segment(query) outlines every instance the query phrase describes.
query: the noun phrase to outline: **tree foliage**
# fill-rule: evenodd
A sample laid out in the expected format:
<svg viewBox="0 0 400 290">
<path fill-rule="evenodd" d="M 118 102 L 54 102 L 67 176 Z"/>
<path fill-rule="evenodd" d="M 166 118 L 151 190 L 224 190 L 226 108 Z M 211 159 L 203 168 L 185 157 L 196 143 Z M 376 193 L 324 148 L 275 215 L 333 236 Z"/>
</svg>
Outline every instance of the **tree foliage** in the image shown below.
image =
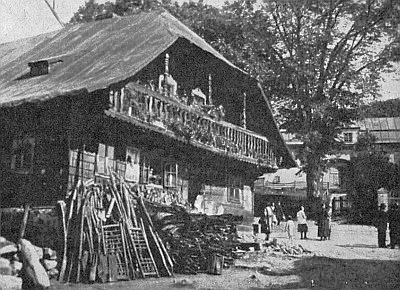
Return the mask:
<svg viewBox="0 0 400 290">
<path fill-rule="evenodd" d="M 359 136 L 355 148 L 356 156 L 351 161 L 353 169 L 354 188 L 352 197 L 353 203 L 353 210 L 364 217 L 364 222 L 369 222 L 370 214 L 377 206 L 377 190 L 383 187 L 388 190 L 391 190 L 400 186 L 400 169 L 399 165 L 390 162 L 388 156 L 388 152 L 385 152 L 380 146 L 375 143 L 376 137 L 370 133 L 366 133 Z"/>
<path fill-rule="evenodd" d="M 365 118 L 369 118 L 392 117 L 400 117 L 400 99 L 388 99 L 390 100 L 380 101 L 375 101 L 371 103 L 365 105 L 360 108 L 360 117 Z"/>
<path fill-rule="evenodd" d="M 399 43 L 398 30 L 400 3 L 396 0 L 264 0 L 261 6 L 256 0 L 238 0 L 219 9 L 205 4 L 201 1 L 185 3 L 179 5 L 168 0 L 160 1 L 149 0 L 142 3 L 138 0 L 117 0 L 115 4 L 106 3 L 99 5 L 92 0 L 80 8 L 71 21 L 75 22 L 90 21 L 105 11 L 124 15 L 148 9 L 165 8 L 190 27 L 235 64 L 257 78 L 264 86 L 276 113 L 276 117 L 281 127 L 300 136 L 304 144 L 300 157 L 307 173 L 309 194 L 315 194 L 315 182 L 319 177 L 324 164 L 324 157 L 338 146 L 337 136 L 341 129 L 357 117 L 358 107 L 363 104 L 363 99 L 374 96 L 378 93 L 380 73 L 390 68 L 390 61 L 399 57 Z"/>
</svg>

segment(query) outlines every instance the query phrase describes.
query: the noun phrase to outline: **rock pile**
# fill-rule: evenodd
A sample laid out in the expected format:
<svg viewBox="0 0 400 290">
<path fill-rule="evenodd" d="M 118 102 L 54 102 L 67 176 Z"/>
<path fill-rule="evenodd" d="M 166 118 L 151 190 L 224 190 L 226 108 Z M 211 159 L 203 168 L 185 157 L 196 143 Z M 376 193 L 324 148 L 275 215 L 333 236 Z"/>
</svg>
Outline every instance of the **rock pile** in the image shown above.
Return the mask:
<svg viewBox="0 0 400 290">
<path fill-rule="evenodd" d="M 9 290 L 28 288 L 26 289 L 31 289 L 35 287 L 42 288 L 46 288 L 50 286 L 50 279 L 58 276 L 57 263 L 57 255 L 55 251 L 49 248 L 42 248 L 34 246 L 28 240 L 22 239 L 19 241 L 18 245 L 0 236 L 0 289 L 11 289 Z"/>
</svg>

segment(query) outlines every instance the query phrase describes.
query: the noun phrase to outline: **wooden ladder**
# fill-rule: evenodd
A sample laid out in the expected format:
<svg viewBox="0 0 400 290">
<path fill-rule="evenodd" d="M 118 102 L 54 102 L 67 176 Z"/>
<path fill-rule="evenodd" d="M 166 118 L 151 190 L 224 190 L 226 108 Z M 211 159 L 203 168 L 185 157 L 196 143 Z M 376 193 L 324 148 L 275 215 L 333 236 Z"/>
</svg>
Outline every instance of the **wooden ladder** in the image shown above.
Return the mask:
<svg viewBox="0 0 400 290">
<path fill-rule="evenodd" d="M 128 266 L 128 262 L 126 250 L 126 246 L 125 241 L 122 234 L 123 230 L 121 222 L 117 224 L 105 225 L 102 228 L 103 239 L 105 252 L 108 258 L 109 276 L 110 281 L 121 280 L 125 280 L 129 279 Z"/>
<path fill-rule="evenodd" d="M 151 276 L 155 277 L 159 277 L 159 273 L 152 254 L 150 249 L 145 231 L 142 228 L 136 227 L 130 229 L 130 233 L 134 248 L 134 253 L 137 258 L 137 262 L 140 270 L 144 278 L 145 277 Z"/>
</svg>

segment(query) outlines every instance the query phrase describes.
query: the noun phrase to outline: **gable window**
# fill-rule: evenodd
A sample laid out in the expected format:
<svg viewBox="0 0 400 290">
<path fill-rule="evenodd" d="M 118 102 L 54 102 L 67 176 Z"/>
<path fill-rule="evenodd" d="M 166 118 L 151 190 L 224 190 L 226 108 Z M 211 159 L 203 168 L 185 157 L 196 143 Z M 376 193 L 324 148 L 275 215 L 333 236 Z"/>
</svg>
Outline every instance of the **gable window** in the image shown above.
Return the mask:
<svg viewBox="0 0 400 290">
<path fill-rule="evenodd" d="M 344 133 L 344 142 L 348 143 L 352 143 L 353 141 L 353 133 Z"/>
<path fill-rule="evenodd" d="M 25 136 L 14 140 L 13 141 L 12 147 L 11 162 L 10 166 L 11 170 L 17 173 L 21 173 L 25 174 L 33 172 L 33 161 L 35 141 L 34 137 L 29 137 Z"/>
<path fill-rule="evenodd" d="M 228 201 L 238 203 L 240 203 L 240 196 L 242 188 L 242 183 L 240 178 L 231 177 L 231 175 L 228 179 Z"/>
<path fill-rule="evenodd" d="M 165 167 L 164 174 L 164 186 L 167 187 L 176 188 L 178 184 L 177 185 L 178 177 L 178 164 L 174 163 L 166 163 L 164 169 Z"/>
</svg>

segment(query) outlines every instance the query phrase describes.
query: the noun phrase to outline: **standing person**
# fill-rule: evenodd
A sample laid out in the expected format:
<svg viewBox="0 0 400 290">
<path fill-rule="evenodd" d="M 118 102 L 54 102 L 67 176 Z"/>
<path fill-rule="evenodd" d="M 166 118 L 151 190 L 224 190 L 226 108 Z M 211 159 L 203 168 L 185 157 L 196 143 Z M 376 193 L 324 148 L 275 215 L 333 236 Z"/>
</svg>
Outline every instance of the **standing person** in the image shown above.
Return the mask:
<svg viewBox="0 0 400 290">
<path fill-rule="evenodd" d="M 281 203 L 279 200 L 276 206 L 275 213 L 277 220 L 277 225 L 280 225 L 280 222 L 283 221 L 284 221 L 285 217 L 282 206 L 281 207 Z"/>
<path fill-rule="evenodd" d="M 330 217 L 328 209 L 327 209 L 325 204 L 323 203 L 321 206 L 321 208 L 318 219 L 318 237 L 320 237 L 320 240 L 327 240 L 327 239 L 329 236 L 330 226 L 330 222 L 329 224 Z"/>
<path fill-rule="evenodd" d="M 271 205 L 272 215 L 272 221 L 273 225 L 276 225 L 278 221 L 276 215 L 276 209 L 274 201 Z"/>
<path fill-rule="evenodd" d="M 388 217 L 387 213 L 385 211 L 386 205 L 383 203 L 381 203 L 378 211 L 376 216 L 374 220 L 374 226 L 377 228 L 378 232 L 378 247 L 381 248 L 386 248 L 386 233 L 387 229 Z"/>
<path fill-rule="evenodd" d="M 301 235 L 301 239 L 307 239 L 307 230 L 308 232 L 307 218 L 303 206 L 300 206 L 300 210 L 298 211 L 296 216 L 297 220 L 298 228 L 298 233 L 299 231 Z"/>
<path fill-rule="evenodd" d="M 390 243 L 391 249 L 395 248 L 396 244 L 400 246 L 400 211 L 399 207 L 397 203 L 394 203 L 392 206 L 388 216 L 390 235 Z"/>
<path fill-rule="evenodd" d="M 272 231 L 273 220 L 274 214 L 271 203 L 267 203 L 267 206 L 265 210 L 266 211 L 266 215 L 267 221 L 270 231 Z"/>
<path fill-rule="evenodd" d="M 286 233 L 287 232 L 290 244 L 293 244 L 293 240 L 295 232 L 295 225 L 293 221 L 291 216 L 289 214 L 285 228 Z"/>
<path fill-rule="evenodd" d="M 270 225 L 269 225 L 268 221 L 268 217 L 267 208 L 265 208 L 260 218 L 259 223 L 261 227 L 261 233 L 267 234 L 265 240 L 268 241 L 269 239 L 269 235 L 271 231 Z"/>
</svg>

